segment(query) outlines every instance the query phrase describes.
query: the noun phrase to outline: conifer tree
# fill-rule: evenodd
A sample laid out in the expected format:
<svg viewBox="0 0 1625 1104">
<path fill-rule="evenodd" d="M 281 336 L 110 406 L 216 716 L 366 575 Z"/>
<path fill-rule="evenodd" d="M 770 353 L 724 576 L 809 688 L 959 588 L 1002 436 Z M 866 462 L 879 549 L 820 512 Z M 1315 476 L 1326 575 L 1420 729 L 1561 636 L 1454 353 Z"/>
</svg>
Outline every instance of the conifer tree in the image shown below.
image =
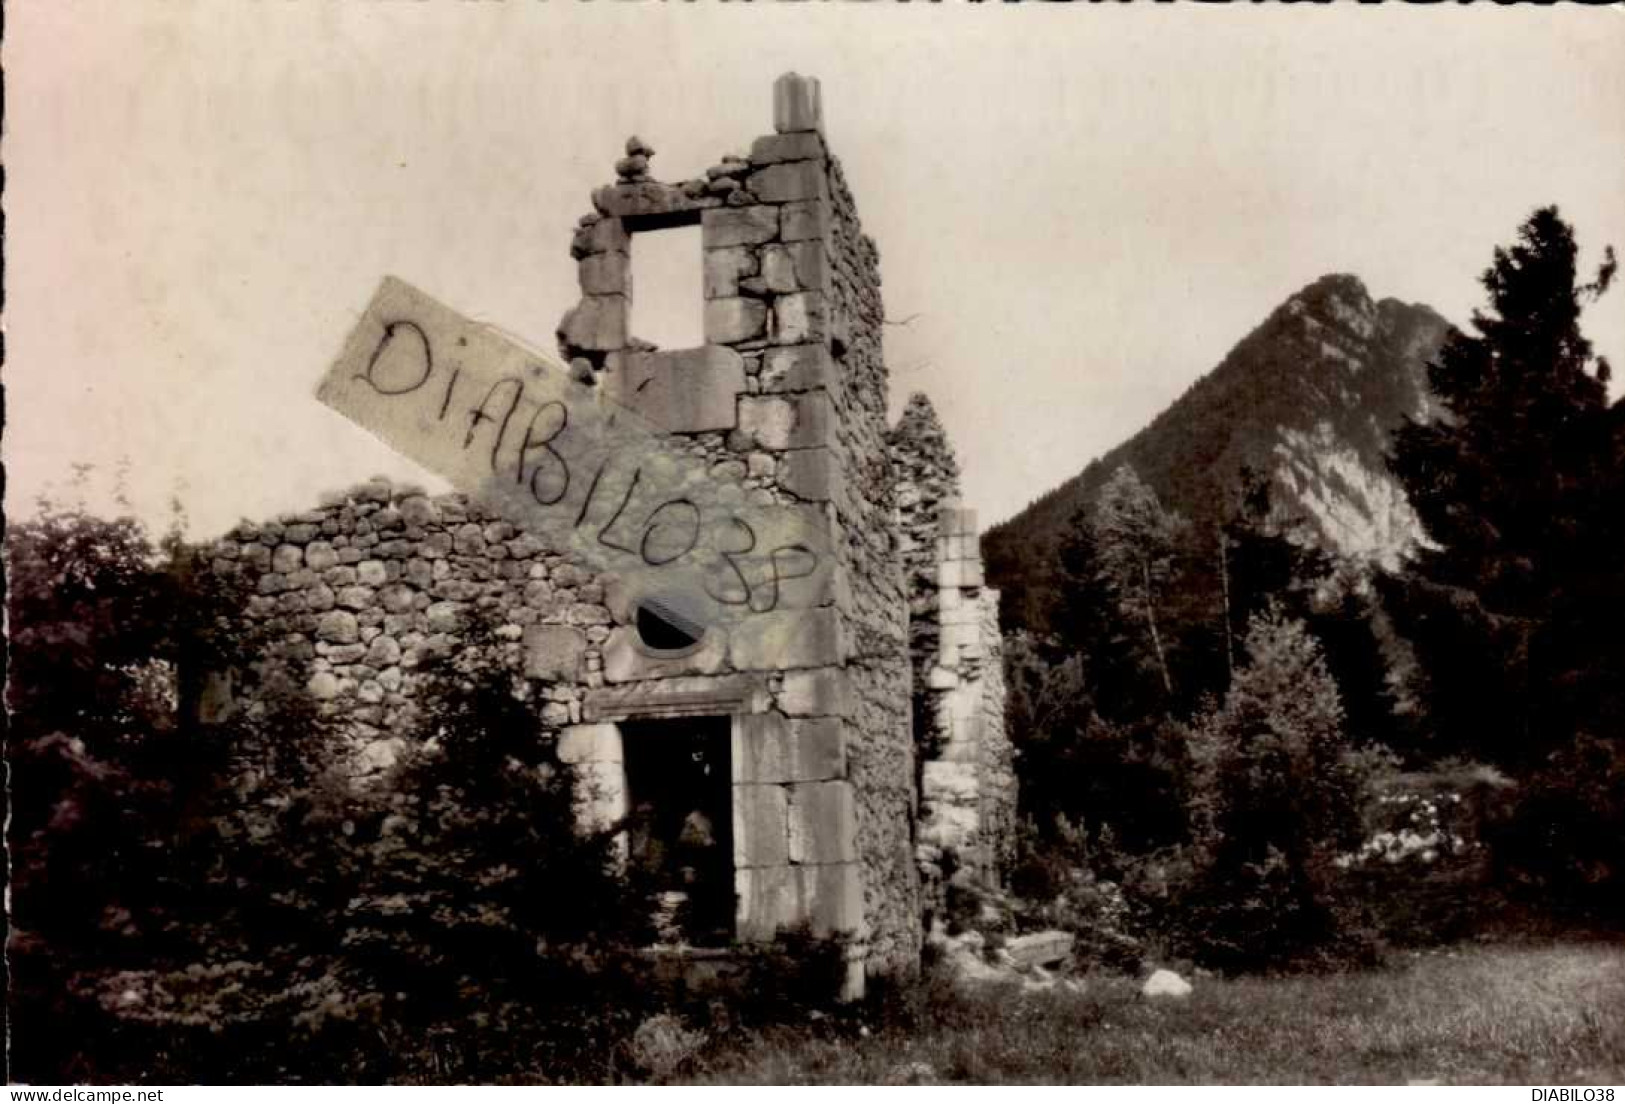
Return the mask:
<svg viewBox="0 0 1625 1104">
<path fill-rule="evenodd" d="M 1621 508 L 1616 458 L 1619 413 L 1608 411 L 1606 362 L 1596 356 L 1578 328 L 1582 306 L 1605 292 L 1616 268 L 1611 248 L 1592 283 L 1578 284 L 1574 235 L 1554 206 L 1538 210 L 1520 227 L 1517 243 L 1497 250 L 1482 279 L 1489 305 L 1473 316 L 1473 333 L 1453 332 L 1428 374 L 1438 409 L 1431 421 L 1409 421 L 1398 433 L 1392 463 L 1433 544 L 1417 556 L 1408 578 L 1411 627 L 1432 683 L 1431 711 L 1446 745 L 1506 762 L 1529 761 L 1543 752 L 1553 736 L 1586 720 L 1575 712 L 1592 691 L 1579 692 L 1573 676 L 1607 652 L 1594 600 L 1618 593 L 1618 525 L 1609 515 Z"/>
</svg>

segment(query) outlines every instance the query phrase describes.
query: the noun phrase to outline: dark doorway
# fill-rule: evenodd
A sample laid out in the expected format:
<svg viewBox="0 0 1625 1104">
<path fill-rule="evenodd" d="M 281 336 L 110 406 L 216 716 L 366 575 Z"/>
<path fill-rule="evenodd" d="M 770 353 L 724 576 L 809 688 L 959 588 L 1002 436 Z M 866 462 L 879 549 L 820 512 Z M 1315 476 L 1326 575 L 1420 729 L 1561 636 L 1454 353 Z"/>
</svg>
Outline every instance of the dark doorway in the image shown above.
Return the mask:
<svg viewBox="0 0 1625 1104">
<path fill-rule="evenodd" d="M 629 810 L 628 855 L 633 870 L 651 883 L 658 896 L 656 925 L 665 939 L 680 939 L 694 946 L 722 946 L 732 942 L 735 908 L 733 864 L 730 721 L 726 716 L 623 723 L 622 728 Z"/>
</svg>

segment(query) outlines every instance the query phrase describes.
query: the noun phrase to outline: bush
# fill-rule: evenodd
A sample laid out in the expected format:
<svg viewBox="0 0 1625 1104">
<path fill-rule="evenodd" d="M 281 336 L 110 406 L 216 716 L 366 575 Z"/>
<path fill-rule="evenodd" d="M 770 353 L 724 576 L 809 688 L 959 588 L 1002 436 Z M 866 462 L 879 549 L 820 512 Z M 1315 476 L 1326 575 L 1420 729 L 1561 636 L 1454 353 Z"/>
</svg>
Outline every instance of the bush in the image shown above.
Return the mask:
<svg viewBox="0 0 1625 1104">
<path fill-rule="evenodd" d="M 1485 825 L 1499 817 L 1512 787 L 1510 781 L 1493 767 L 1450 760 L 1426 771 L 1385 772 L 1376 782 L 1366 808 L 1364 838 L 1358 848 L 1344 857 L 1353 890 L 1372 903 L 1373 915 L 1386 940 L 1403 946 L 1451 942 L 1477 933 L 1505 906 L 1492 881 L 1490 855 L 1483 839 Z"/>
<path fill-rule="evenodd" d="M 1246 640 L 1248 664 L 1238 671 L 1222 704 L 1197 720 L 1192 736 L 1192 850 L 1188 863 L 1170 864 L 1189 871 L 1190 882 L 1177 890 L 1182 913 L 1172 920 L 1174 940 L 1195 959 L 1223 968 L 1245 970 L 1370 958 L 1375 934 L 1360 902 L 1341 875 L 1338 859 L 1360 843 L 1362 802 L 1381 757 L 1349 750 L 1338 691 L 1316 643 L 1301 623 L 1272 612 L 1253 618 Z"/>
</svg>

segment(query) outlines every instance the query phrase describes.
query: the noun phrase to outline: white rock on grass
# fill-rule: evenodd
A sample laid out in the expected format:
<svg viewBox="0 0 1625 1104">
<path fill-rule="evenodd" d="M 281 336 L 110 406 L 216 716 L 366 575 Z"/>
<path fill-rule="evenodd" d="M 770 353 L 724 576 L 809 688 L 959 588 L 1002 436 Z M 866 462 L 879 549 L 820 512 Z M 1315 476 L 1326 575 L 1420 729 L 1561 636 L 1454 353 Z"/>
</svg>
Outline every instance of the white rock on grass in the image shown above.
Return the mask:
<svg viewBox="0 0 1625 1104">
<path fill-rule="evenodd" d="M 1148 977 L 1141 990 L 1143 996 L 1150 998 L 1168 997 L 1181 999 L 1189 996 L 1192 991 L 1192 986 L 1175 972 L 1165 969 L 1158 969 Z"/>
</svg>

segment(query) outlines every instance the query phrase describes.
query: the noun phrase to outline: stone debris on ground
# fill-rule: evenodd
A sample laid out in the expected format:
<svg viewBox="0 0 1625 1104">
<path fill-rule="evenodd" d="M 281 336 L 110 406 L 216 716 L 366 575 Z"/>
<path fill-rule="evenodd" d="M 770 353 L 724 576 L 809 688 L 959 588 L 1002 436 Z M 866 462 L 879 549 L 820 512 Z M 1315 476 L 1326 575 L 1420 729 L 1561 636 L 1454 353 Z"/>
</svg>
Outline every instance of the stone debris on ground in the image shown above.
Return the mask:
<svg viewBox="0 0 1625 1104">
<path fill-rule="evenodd" d="M 1059 976 L 1056 968 L 1069 958 L 1073 939 L 1069 933 L 1051 931 L 1016 937 L 988 954 L 986 936 L 972 929 L 950 936 L 939 924 L 929 933 L 928 942 L 937 949 L 947 970 L 956 981 L 963 983 L 1019 984 L 1022 992 L 1031 993 L 1059 990 L 1076 994 L 1085 991 L 1080 979 Z M 1053 951 L 1064 944 L 1065 950 L 1057 956 Z M 1012 945 L 1020 945 L 1021 953 L 1012 953 Z"/>
<path fill-rule="evenodd" d="M 1171 998 L 1180 999 L 1190 996 L 1193 987 L 1177 973 L 1166 969 L 1157 969 L 1147 978 L 1141 990 L 1143 996 L 1150 998 Z"/>
</svg>

